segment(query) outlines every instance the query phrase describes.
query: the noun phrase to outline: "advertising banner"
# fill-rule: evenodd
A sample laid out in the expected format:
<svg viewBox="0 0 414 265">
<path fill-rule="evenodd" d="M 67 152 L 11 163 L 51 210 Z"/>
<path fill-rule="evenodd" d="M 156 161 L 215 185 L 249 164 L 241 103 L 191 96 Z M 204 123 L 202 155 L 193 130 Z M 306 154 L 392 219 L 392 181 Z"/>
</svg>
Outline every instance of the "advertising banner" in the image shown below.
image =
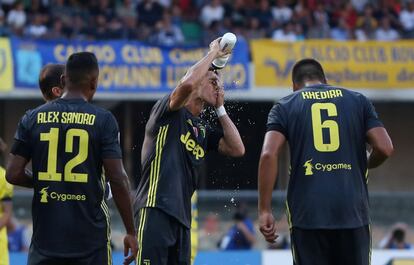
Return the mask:
<svg viewBox="0 0 414 265">
<path fill-rule="evenodd" d="M 325 71 L 329 84 L 352 88 L 367 89 L 371 88 L 380 89 L 395 89 L 414 88 L 414 70 L 412 66 L 414 62 L 414 41 L 376 42 L 363 42 L 351 41 L 343 42 L 327 40 L 314 40 L 295 42 L 278 42 L 270 40 L 256 40 L 251 42 L 252 56 L 255 69 L 254 83 L 257 88 L 264 87 L 291 87 L 291 71 L 295 62 L 304 58 L 315 58 L 321 63 Z"/>
<path fill-rule="evenodd" d="M 98 90 L 102 91 L 119 93 L 126 92 L 132 93 L 151 92 L 167 92 L 172 90 L 186 72 L 188 68 L 204 56 L 208 50 L 207 47 L 176 47 L 172 48 L 153 46 L 134 41 L 111 41 L 89 42 L 31 40 L 12 38 L 11 42 L 13 49 L 15 87 L 22 89 L 38 89 L 38 77 L 41 67 L 48 63 L 65 63 L 68 57 L 74 52 L 87 51 L 94 52 L 100 65 L 100 78 Z M 248 43 L 241 41 L 236 44 L 230 61 L 226 67 L 221 71 L 223 78 L 225 89 L 234 90 L 244 90 L 249 87 L 248 72 Z"/>
</svg>

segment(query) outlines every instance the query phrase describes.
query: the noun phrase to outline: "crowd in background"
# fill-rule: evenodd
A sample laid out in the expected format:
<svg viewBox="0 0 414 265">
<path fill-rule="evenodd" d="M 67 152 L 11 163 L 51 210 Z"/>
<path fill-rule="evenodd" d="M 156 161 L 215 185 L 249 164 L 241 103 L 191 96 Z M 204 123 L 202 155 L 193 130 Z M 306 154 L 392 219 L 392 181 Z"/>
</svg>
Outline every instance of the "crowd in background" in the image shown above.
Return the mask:
<svg viewBox="0 0 414 265">
<path fill-rule="evenodd" d="M 170 46 L 182 44 L 208 44 L 213 39 L 228 31 L 235 32 L 239 38 L 251 39 L 262 38 L 271 38 L 277 41 L 294 41 L 306 39 L 324 39 L 329 38 L 337 40 L 394 40 L 414 37 L 414 1 L 406 0 L 92 0 L 88 1 L 74 0 L 2 0 L 0 12 L 0 35 L 59 40 L 63 39 L 80 40 L 104 40 L 113 39 L 138 40 L 160 45 Z"/>
</svg>

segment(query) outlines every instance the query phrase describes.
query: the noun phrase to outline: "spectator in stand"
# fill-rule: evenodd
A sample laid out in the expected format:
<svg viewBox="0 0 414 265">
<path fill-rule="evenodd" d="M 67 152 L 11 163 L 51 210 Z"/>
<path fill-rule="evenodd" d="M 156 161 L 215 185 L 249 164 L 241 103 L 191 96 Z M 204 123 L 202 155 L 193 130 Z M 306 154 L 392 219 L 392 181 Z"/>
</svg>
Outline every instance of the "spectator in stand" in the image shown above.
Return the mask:
<svg viewBox="0 0 414 265">
<path fill-rule="evenodd" d="M 6 36 L 8 36 L 10 33 L 9 29 L 6 25 L 5 20 L 5 16 L 4 12 L 0 7 L 0 35 L 1 37 Z"/>
<path fill-rule="evenodd" d="M 211 41 L 213 39 L 215 39 L 221 36 L 226 32 L 219 21 L 213 21 L 208 28 L 205 28 L 203 32 L 202 40 L 202 44 L 204 45 L 208 45 Z"/>
<path fill-rule="evenodd" d="M 330 38 L 330 28 L 328 22 L 328 18 L 326 12 L 322 9 L 321 5 L 318 5 L 318 10 L 314 12 L 313 16 L 310 17 L 309 22 L 309 26 L 307 34 L 307 38 L 310 39 L 326 39 Z"/>
<path fill-rule="evenodd" d="M 266 30 L 260 27 L 260 23 L 258 19 L 255 17 L 251 17 L 249 20 L 248 29 L 246 33 L 246 39 L 250 40 L 257 39 L 265 38 L 266 36 Z"/>
<path fill-rule="evenodd" d="M 256 240 L 254 228 L 254 225 L 251 219 L 247 217 L 247 211 L 244 205 L 242 203 L 237 209 L 233 217 L 234 224 L 230 228 L 226 235 L 223 238 L 220 243 L 220 249 L 227 250 L 247 250 L 251 249 L 254 244 Z"/>
<path fill-rule="evenodd" d="M 171 17 L 170 13 L 165 13 L 162 21 L 158 23 L 157 28 L 158 26 L 158 32 L 156 36 L 156 44 L 164 46 L 167 46 L 172 47 L 183 43 L 184 42 L 184 38 L 183 34 L 181 30 L 178 26 L 172 24 Z"/>
<path fill-rule="evenodd" d="M 210 2 L 201 9 L 200 19 L 202 23 L 205 27 L 209 27 L 212 22 L 215 21 L 222 21 L 224 17 L 225 10 L 223 5 L 222 4 L 221 0 L 211 0 Z"/>
<path fill-rule="evenodd" d="M 131 17 L 136 19 L 137 18 L 137 14 L 133 5 L 132 0 L 123 0 L 122 3 L 123 4 L 118 5 L 116 9 L 116 15 L 120 18 Z"/>
<path fill-rule="evenodd" d="M 292 10 L 291 8 L 286 5 L 285 0 L 277 0 L 276 5 L 271 9 L 273 18 L 278 24 L 282 24 L 287 22 L 291 20 L 293 11 Z"/>
<path fill-rule="evenodd" d="M 44 22 L 43 16 L 41 14 L 37 14 L 32 17 L 32 23 L 26 28 L 25 33 L 26 36 L 36 38 L 40 38 L 46 35 L 46 34 L 48 30 L 46 26 L 43 22 Z"/>
<path fill-rule="evenodd" d="M 397 223 L 393 225 L 393 226 L 390 233 L 389 233 L 380 241 L 379 246 L 380 248 L 391 249 L 411 249 L 412 245 L 405 240 L 406 232 L 408 228 L 407 224 L 403 223 Z"/>
<path fill-rule="evenodd" d="M 71 27 L 66 27 L 68 28 L 63 31 L 67 30 L 68 34 L 66 35 L 70 36 L 70 39 L 77 40 L 89 40 L 91 37 L 90 31 L 84 20 L 79 16 L 75 16 L 71 24 L 70 23 Z"/>
<path fill-rule="evenodd" d="M 345 21 L 350 30 L 351 30 L 355 29 L 358 17 L 358 13 L 357 12 L 354 8 L 352 4 L 348 2 L 349 3 L 346 3 L 344 8 L 342 11 L 341 16 Z"/>
<path fill-rule="evenodd" d="M 67 38 L 67 36 L 64 32 L 64 26 L 62 20 L 58 19 L 57 19 L 55 20 L 54 21 L 52 27 L 50 30 L 48 30 L 45 36 L 46 39 L 55 40 L 63 40 Z"/>
<path fill-rule="evenodd" d="M 331 30 L 331 38 L 335 40 L 343 41 L 350 40 L 352 36 L 351 30 L 350 29 L 344 18 L 341 18 L 338 23 L 338 25 Z"/>
<path fill-rule="evenodd" d="M 358 30 L 356 31 L 356 35 L 358 40 L 371 40 L 375 38 L 375 34 L 378 23 L 374 16 L 373 15 L 373 6 L 369 4 L 367 4 L 364 8 L 363 14 L 357 18 L 357 24 Z"/>
<path fill-rule="evenodd" d="M 399 39 L 400 38 L 399 34 L 396 30 L 391 27 L 390 20 L 388 17 L 383 17 L 385 18 L 382 18 L 380 27 L 376 30 L 376 35 L 375 39 L 381 41 L 394 41 Z"/>
<path fill-rule="evenodd" d="M 231 5 L 227 5 L 224 17 L 225 19 L 225 24 L 227 28 L 230 28 L 231 26 L 236 27 L 244 27 L 247 25 L 248 17 L 248 10 L 246 9 L 245 0 L 235 0 L 233 4 Z"/>
<path fill-rule="evenodd" d="M 50 11 L 51 19 L 52 23 L 55 19 L 61 19 L 64 25 L 72 25 L 73 21 L 72 10 L 70 7 L 66 6 L 64 0 L 52 0 L 53 4 L 50 6 L 53 6 Z"/>
<path fill-rule="evenodd" d="M 13 9 L 8 13 L 7 19 L 7 23 L 10 27 L 13 33 L 17 35 L 22 35 L 23 31 L 26 21 L 26 14 L 24 10 L 24 6 L 22 2 L 16 2 L 14 5 Z"/>
<path fill-rule="evenodd" d="M 158 22 L 162 20 L 162 17 L 164 13 L 164 9 L 159 3 L 154 0 L 142 0 L 137 7 L 138 19 L 139 23 L 150 27 L 154 27 Z"/>
<path fill-rule="evenodd" d="M 283 25 L 282 29 L 278 29 L 274 31 L 272 35 L 272 39 L 275 41 L 284 41 L 293 42 L 297 40 L 297 37 L 295 31 L 295 27 L 293 23 L 292 22 L 288 22 Z"/>
<path fill-rule="evenodd" d="M 399 19 L 401 23 L 403 29 L 404 37 L 407 38 L 414 38 L 414 1 L 410 1 L 406 3 L 406 7 L 400 12 Z"/>
<path fill-rule="evenodd" d="M 266 31 L 270 27 L 273 17 L 268 0 L 260 0 L 259 5 L 259 7 L 254 10 L 253 11 L 252 16 L 257 19 L 258 19 L 260 23 L 260 27 L 266 29 Z"/>
</svg>

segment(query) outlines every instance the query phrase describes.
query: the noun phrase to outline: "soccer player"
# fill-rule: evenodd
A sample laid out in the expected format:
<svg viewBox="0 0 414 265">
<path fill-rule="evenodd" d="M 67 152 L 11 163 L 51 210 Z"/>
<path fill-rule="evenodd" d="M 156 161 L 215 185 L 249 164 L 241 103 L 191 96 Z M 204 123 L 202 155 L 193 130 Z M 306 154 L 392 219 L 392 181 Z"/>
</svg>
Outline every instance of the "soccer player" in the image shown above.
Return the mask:
<svg viewBox="0 0 414 265">
<path fill-rule="evenodd" d="M 64 73 L 65 65 L 61 64 L 46 64 L 41 70 L 39 77 L 39 87 L 42 93 L 43 97 L 46 102 L 56 99 L 62 96 L 63 92 L 63 87 L 61 83 L 61 77 Z"/>
<path fill-rule="evenodd" d="M 61 81 L 61 77 L 64 73 L 65 65 L 61 64 L 46 64 L 41 70 L 39 77 L 39 87 L 41 91 L 43 97 L 46 102 L 49 102 L 56 99 L 61 97 L 63 93 L 63 87 Z M 110 188 L 110 184 L 106 181 L 105 190 L 105 198 L 108 200 L 112 198 L 112 193 Z"/>
<path fill-rule="evenodd" d="M 7 183 L 5 176 L 5 169 L 0 165 L 0 265 L 9 265 L 9 254 L 8 247 L 7 230 L 6 226 L 11 218 L 12 214 L 12 204 L 13 186 Z M 0 153 L 3 153 L 7 147 L 7 146 L 0 137 Z"/>
<path fill-rule="evenodd" d="M 368 99 L 361 94 L 327 84 L 324 72 L 320 63 L 312 59 L 302 59 L 295 64 L 292 71 L 293 93 L 279 101 L 271 110 L 268 117 L 267 129 L 259 164 L 259 221 L 260 231 L 268 242 L 273 242 L 276 238 L 276 223 L 271 211 L 271 197 L 277 174 L 279 153 L 286 140 L 290 148 L 291 171 L 286 204 L 291 233 L 292 252 L 295 265 L 370 265 L 371 247 L 370 224 L 367 186 L 368 180 L 368 168 L 375 168 L 381 164 L 394 152 L 391 140 Z M 372 151 L 367 159 L 366 142 L 372 147 Z"/>
<path fill-rule="evenodd" d="M 211 64 L 215 58 L 225 55 L 220 49 L 218 38 L 210 44 L 210 49 L 207 55 L 189 69 L 173 92 L 157 102 L 152 109 L 149 120 L 146 126 L 146 133 L 142 150 L 142 177 L 138 186 L 135 204 L 135 221 L 137 221 L 139 249 L 137 257 L 137 265 L 143 265 L 190 264 L 190 234 L 191 212 L 191 197 L 196 187 L 199 174 L 202 165 L 208 151 L 217 150 L 223 154 L 237 157 L 244 155 L 244 147 L 238 131 L 224 109 L 224 93 L 219 81 L 218 75 L 211 69 Z M 198 117 L 207 104 L 215 107 L 223 132 L 213 129 Z"/>
<path fill-rule="evenodd" d="M 34 189 L 32 208 L 33 224 L 33 234 L 28 263 L 29 265 L 44 264 L 112 264 L 110 241 L 110 231 L 109 210 L 104 198 L 105 178 L 102 172 L 102 165 L 111 184 L 115 202 L 123 220 L 127 234 L 124 238 L 124 264 L 129 264 L 135 259 L 137 248 L 127 176 L 123 167 L 119 139 L 118 125 L 113 115 L 108 111 L 97 107 L 89 103 L 96 91 L 99 72 L 98 64 L 94 54 L 87 52 L 73 53 L 67 61 L 63 78 L 64 94 L 60 98 L 29 111 L 23 116 L 18 126 L 7 170 L 6 178 L 10 183 Z M 32 159 L 33 177 L 25 171 L 25 166 Z"/>
</svg>

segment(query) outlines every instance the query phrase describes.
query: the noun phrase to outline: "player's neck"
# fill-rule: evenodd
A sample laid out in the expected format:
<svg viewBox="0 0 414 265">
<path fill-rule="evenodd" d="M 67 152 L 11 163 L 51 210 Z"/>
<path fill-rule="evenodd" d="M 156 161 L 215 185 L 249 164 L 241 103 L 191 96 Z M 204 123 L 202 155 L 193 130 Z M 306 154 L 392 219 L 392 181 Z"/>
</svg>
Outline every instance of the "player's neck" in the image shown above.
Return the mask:
<svg viewBox="0 0 414 265">
<path fill-rule="evenodd" d="M 80 92 L 81 91 L 76 90 L 72 90 L 68 89 L 63 94 L 61 98 L 66 99 L 82 99 L 86 101 L 87 101 L 87 97 Z"/>
<path fill-rule="evenodd" d="M 194 116 L 198 117 L 201 113 L 204 108 L 204 102 L 199 98 L 190 98 L 190 99 L 185 106 L 190 112 Z"/>
<path fill-rule="evenodd" d="M 318 85 L 324 84 L 320 81 L 318 80 L 313 80 L 311 81 L 305 81 L 304 83 L 304 87 L 302 88 L 305 88 L 309 86 Z"/>
</svg>

